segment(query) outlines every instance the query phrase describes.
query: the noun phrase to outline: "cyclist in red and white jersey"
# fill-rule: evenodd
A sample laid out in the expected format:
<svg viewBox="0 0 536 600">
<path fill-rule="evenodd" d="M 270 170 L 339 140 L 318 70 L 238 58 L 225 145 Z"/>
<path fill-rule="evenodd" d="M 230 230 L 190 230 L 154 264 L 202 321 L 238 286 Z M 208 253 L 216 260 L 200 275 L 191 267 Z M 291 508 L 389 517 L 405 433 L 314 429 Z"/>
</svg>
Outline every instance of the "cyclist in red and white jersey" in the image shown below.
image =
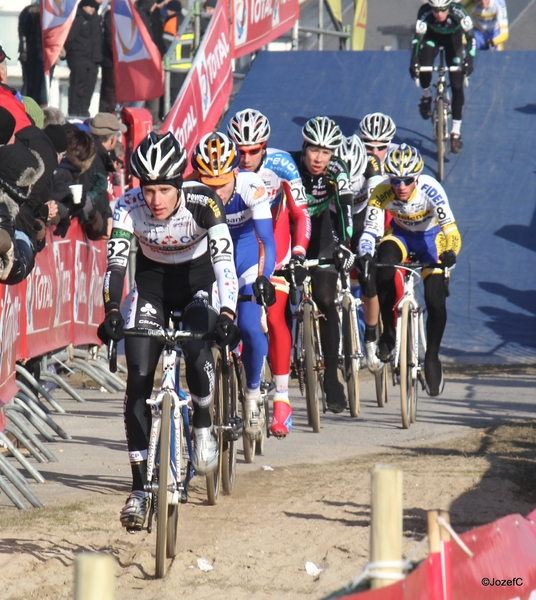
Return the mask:
<svg viewBox="0 0 536 600">
<path fill-rule="evenodd" d="M 265 184 L 270 203 L 276 248 L 276 270 L 281 268 L 292 259 L 299 263 L 303 261 L 308 247 L 311 233 L 310 219 L 307 208 L 307 199 L 300 175 L 295 162 L 287 152 L 266 147 L 270 134 L 270 125 L 266 116 L 254 109 L 245 109 L 235 114 L 228 125 L 228 133 L 241 151 L 240 168 L 259 174 Z M 292 427 L 292 413 L 288 393 L 289 370 L 291 351 L 291 336 L 287 320 L 289 285 L 284 277 L 272 276 L 271 281 L 276 289 L 276 302 L 268 310 L 269 355 L 275 386 L 273 418 L 270 428 L 273 435 L 281 437 L 287 435 Z M 293 237 L 290 231 L 290 219 L 294 224 Z"/>
</svg>

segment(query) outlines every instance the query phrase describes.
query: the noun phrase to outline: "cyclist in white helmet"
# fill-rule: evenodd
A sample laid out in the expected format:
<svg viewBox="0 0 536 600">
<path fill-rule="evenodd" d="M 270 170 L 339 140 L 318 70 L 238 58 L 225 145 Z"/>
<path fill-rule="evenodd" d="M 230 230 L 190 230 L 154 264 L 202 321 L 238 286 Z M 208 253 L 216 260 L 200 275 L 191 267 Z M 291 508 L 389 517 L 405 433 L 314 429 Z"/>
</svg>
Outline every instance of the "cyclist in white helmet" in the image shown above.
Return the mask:
<svg viewBox="0 0 536 600">
<path fill-rule="evenodd" d="M 432 116 L 432 92 L 431 88 L 432 72 L 420 73 L 420 66 L 432 66 L 441 46 L 445 47 L 447 66 L 462 66 L 462 72 L 449 72 L 452 95 L 452 112 L 451 151 L 459 154 L 463 148 L 461 133 L 462 114 L 464 101 L 463 79 L 472 73 L 476 46 L 472 19 L 464 7 L 450 0 L 429 0 L 419 8 L 412 45 L 413 47 L 409 72 L 414 79 L 418 78 L 423 91 L 419 107 L 420 114 L 425 120 Z"/>
<path fill-rule="evenodd" d="M 380 112 L 374 112 L 364 116 L 359 125 L 359 134 L 369 155 L 369 162 L 367 176 L 368 178 L 378 174 L 378 169 L 383 176 L 383 166 L 387 152 L 392 145 L 392 141 L 396 133 L 396 125 L 391 117 Z"/>
<path fill-rule="evenodd" d="M 232 243 L 222 202 L 217 195 L 205 185 L 195 182 L 183 182 L 183 173 L 187 164 L 187 153 L 171 132 L 161 136 L 152 131 L 133 152 L 130 163 L 132 174 L 140 180 L 140 186 L 128 191 L 119 199 L 115 208 L 113 229 L 108 245 L 108 265 L 104 280 L 104 296 L 105 318 L 99 329 L 99 336 L 103 342 L 121 339 L 123 328 L 158 329 L 167 328 L 172 311 L 181 310 L 184 329 L 200 332 L 215 331 L 221 343 L 236 346 L 241 336 L 234 322 L 238 291 L 238 282 L 233 260 Z M 132 474 L 132 492 L 121 512 L 120 521 L 129 531 L 142 529 L 146 516 L 149 495 L 146 491 L 148 442 L 151 424 L 151 412 L 146 400 L 151 394 L 162 345 L 154 339 L 128 337 L 125 341 L 125 353 L 128 371 L 124 408 L 125 427 Z M 206 475 L 216 468 L 218 461 L 218 445 L 212 431 L 211 404 L 213 388 L 214 366 L 210 342 L 188 342 L 184 344 L 186 376 L 194 407 L 193 419 L 194 441 L 193 466 L 198 474 Z M 126 323 L 121 315 L 120 308 L 131 241 L 136 236 L 140 249 L 136 256 L 135 286 Z M 219 300 L 214 295 L 215 282 Z"/>
<path fill-rule="evenodd" d="M 339 127 L 331 118 L 323 116 L 309 119 L 302 128 L 303 143 L 302 152 L 291 153 L 298 165 L 307 196 L 312 228 L 311 239 L 307 253 L 307 258 L 333 258 L 336 262 L 335 266 L 321 266 L 311 269 L 313 297 L 320 311 L 326 317 L 320 320 L 320 333 L 325 362 L 324 386 L 327 408 L 336 414 L 346 409 L 346 400 L 344 387 L 338 379 L 339 319 L 335 303 L 338 273 L 338 267 L 344 267 L 346 271 L 350 271 L 355 258 L 351 251 L 353 195 L 350 185 L 348 165 L 334 154 L 344 139 Z M 337 209 L 333 219 L 329 209 L 332 202 Z M 338 260 L 337 256 L 339 251 L 343 253 L 342 265 Z"/>
<path fill-rule="evenodd" d="M 311 225 L 307 207 L 307 199 L 300 175 L 295 162 L 287 152 L 267 147 L 267 142 L 270 135 L 270 125 L 266 116 L 254 109 L 246 109 L 234 114 L 228 125 L 228 133 L 240 150 L 240 167 L 258 174 L 264 182 L 270 204 L 276 248 L 276 261 L 275 270 L 280 269 L 291 260 L 301 263 L 305 257 L 311 233 Z M 273 417 L 270 429 L 273 436 L 284 437 L 292 430 L 292 410 L 290 405 L 288 392 L 289 370 L 292 342 L 286 316 L 288 305 L 289 285 L 285 278 L 280 276 L 272 276 L 271 281 L 276 289 L 276 302 L 268 309 L 269 352 L 270 364 L 274 378 L 275 390 L 273 401 Z M 291 219 L 293 226 L 293 232 L 291 237 Z"/>
<path fill-rule="evenodd" d="M 403 262 L 410 252 L 415 253 L 418 261 L 430 263 L 440 262 L 451 269 L 461 248 L 461 238 L 444 189 L 432 176 L 422 174 L 424 165 L 421 154 L 416 148 L 403 144 L 391 149 L 386 157 L 385 170 L 390 180 L 376 187 L 368 203 L 365 229 L 360 241 L 357 265 L 360 271 L 369 275 L 363 285 L 363 294 L 371 298 L 378 296 L 382 319 L 383 331 L 378 344 L 379 359 L 388 361 L 395 344 L 394 304 L 396 299 L 395 268 L 375 268 L 375 254 L 379 263 L 395 264 Z M 429 395 L 434 397 L 442 393 L 444 384 L 442 367 L 439 357 L 440 346 L 447 319 L 446 302 L 446 287 L 441 270 L 425 269 L 423 273 L 424 293 L 427 310 L 427 347 L 425 357 L 425 372 L 426 388 Z M 379 315 L 366 310 L 365 319 L 368 327 L 375 331 Z M 384 232 L 383 211 L 391 212 L 393 218 L 389 229 Z M 376 239 L 381 240 L 376 250 Z M 374 302 L 368 306 L 378 306 Z"/>
</svg>

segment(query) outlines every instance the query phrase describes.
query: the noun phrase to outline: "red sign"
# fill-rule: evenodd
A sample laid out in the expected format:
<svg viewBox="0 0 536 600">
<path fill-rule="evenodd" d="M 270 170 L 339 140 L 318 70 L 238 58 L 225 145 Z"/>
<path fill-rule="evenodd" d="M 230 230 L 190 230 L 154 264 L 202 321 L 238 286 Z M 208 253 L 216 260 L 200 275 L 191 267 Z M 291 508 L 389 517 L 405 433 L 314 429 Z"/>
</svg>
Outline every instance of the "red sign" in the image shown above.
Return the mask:
<svg viewBox="0 0 536 600">
<path fill-rule="evenodd" d="M 292 28 L 299 17 L 299 0 L 231 0 L 233 20 L 233 58 L 237 58 L 256 51 Z"/>
<path fill-rule="evenodd" d="M 230 30 L 226 2 L 218 2 L 209 26 L 194 59 L 193 65 L 178 97 L 162 127 L 161 132 L 171 131 L 187 151 L 189 155 L 203 135 L 213 130 L 220 118 L 232 90 L 233 82 L 231 66 L 231 51 Z"/>
</svg>

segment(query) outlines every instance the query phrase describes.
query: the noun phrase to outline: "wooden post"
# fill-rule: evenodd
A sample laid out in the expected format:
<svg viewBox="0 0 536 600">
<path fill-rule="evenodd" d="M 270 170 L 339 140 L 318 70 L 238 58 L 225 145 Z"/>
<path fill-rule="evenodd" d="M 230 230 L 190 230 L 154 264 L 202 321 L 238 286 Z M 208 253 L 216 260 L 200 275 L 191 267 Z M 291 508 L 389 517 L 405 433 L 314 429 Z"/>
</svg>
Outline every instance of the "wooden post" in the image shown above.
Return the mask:
<svg viewBox="0 0 536 600">
<path fill-rule="evenodd" d="M 371 543 L 370 562 L 375 563 L 387 561 L 392 562 L 401 562 L 402 558 L 403 512 L 402 485 L 402 471 L 396 468 L 386 465 L 377 465 L 372 469 L 371 528 Z M 377 577 L 371 579 L 371 589 L 383 587 L 394 583 L 394 578 L 385 578 Z M 386 567 L 373 567 L 373 572 L 380 572 L 401 573 L 401 567 L 390 566 Z"/>
<path fill-rule="evenodd" d="M 114 600 L 115 578 L 115 566 L 116 562 L 113 556 L 102 553 L 82 553 L 75 556 L 75 600 Z"/>
<path fill-rule="evenodd" d="M 429 553 L 440 553 L 440 529 L 439 525 L 437 521 L 439 512 L 437 510 L 427 511 L 427 525 L 429 545 Z"/>
</svg>

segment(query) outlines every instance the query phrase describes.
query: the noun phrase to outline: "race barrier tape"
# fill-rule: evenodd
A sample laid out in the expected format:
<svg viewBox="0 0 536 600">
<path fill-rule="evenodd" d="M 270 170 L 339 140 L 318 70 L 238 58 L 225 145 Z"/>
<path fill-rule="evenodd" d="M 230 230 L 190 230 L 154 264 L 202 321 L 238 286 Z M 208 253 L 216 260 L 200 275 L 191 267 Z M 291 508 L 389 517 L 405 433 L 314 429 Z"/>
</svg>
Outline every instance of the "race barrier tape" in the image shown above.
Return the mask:
<svg viewBox="0 0 536 600">
<path fill-rule="evenodd" d="M 73 220 L 66 238 L 53 237 L 51 228 L 47 228 L 47 243 L 45 249 L 37 255 L 35 267 L 24 282 L 13 286 L 0 285 L 0 407 L 10 401 L 18 390 L 15 381 L 15 361 L 32 358 L 71 345 L 101 344 L 95 332 L 104 315 L 102 294 L 104 273 L 106 268 L 106 243 L 102 241 L 89 241 L 77 220 Z M 0 411 L 0 432 L 5 429 L 5 417 Z"/>
</svg>

